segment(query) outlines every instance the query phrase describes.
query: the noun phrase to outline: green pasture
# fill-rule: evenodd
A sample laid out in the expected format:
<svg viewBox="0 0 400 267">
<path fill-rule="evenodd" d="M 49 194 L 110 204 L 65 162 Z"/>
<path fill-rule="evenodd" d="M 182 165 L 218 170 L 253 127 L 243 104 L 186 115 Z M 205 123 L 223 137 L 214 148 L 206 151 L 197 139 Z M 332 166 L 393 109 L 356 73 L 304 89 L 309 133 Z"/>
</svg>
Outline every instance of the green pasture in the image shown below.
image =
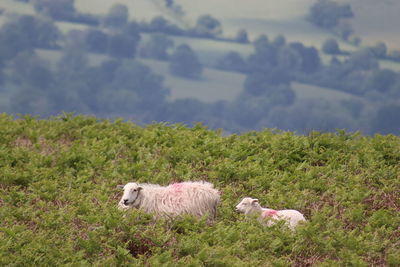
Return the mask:
<svg viewBox="0 0 400 267">
<path fill-rule="evenodd" d="M 386 60 L 380 60 L 379 65 L 380 63 L 380 68 L 385 69 L 390 69 L 394 71 L 400 72 L 400 63 L 392 61 Z"/>
<path fill-rule="evenodd" d="M 233 42 L 216 40 L 201 38 L 197 38 L 177 36 L 169 36 L 174 42 L 175 47 L 181 44 L 188 44 L 196 53 L 198 57 L 202 64 L 209 66 L 215 66 L 216 62 L 225 55 L 229 52 L 234 51 L 239 53 L 245 59 L 254 52 L 253 44 L 242 44 Z M 141 33 L 141 45 L 144 45 L 149 38 L 150 38 L 150 34 Z"/>
<path fill-rule="evenodd" d="M 90 26 L 83 24 L 70 22 L 60 21 L 56 21 L 55 23 L 58 28 L 62 34 L 67 34 L 69 31 L 74 30 L 85 30 L 89 28 Z"/>
<path fill-rule="evenodd" d="M 20 2 L 13 0 L 1 0 L 0 3 L 0 9 L 4 9 L 6 14 L 34 14 L 35 12 L 32 5 L 26 3 Z"/>
<path fill-rule="evenodd" d="M 270 130 L 225 136 L 219 131 L 211 131 L 200 125 L 190 128 L 180 125 L 153 124 L 143 128 L 121 119 L 112 122 L 92 117 L 73 116 L 68 113 L 49 120 L 41 120 L 30 117 L 15 118 L 0 113 L 0 266 L 228 266 L 232 267 L 269 266 L 385 266 L 394 267 L 400 265 L 399 229 L 400 167 L 400 140 L 398 136 L 365 136 L 343 132 L 331 133 L 313 132 L 304 136 Z M 212 223 L 189 216 L 170 219 L 158 219 L 140 210 L 121 211 L 116 208 L 122 192 L 116 189 L 116 185 L 134 181 L 164 185 L 187 180 L 205 180 L 214 184 L 221 193 L 221 199 L 216 220 Z M 307 221 L 292 232 L 281 223 L 267 228 L 254 218 L 248 218 L 234 211 L 235 205 L 245 196 L 257 197 L 263 206 L 275 209 L 297 209 L 305 215 Z"/>
<path fill-rule="evenodd" d="M 317 86 L 306 84 L 296 82 L 292 82 L 291 86 L 295 92 L 297 97 L 297 99 L 322 99 L 327 101 L 331 101 L 336 102 L 334 101 L 348 100 L 354 98 L 359 98 L 355 96 L 347 93 L 332 89 Z"/>
<path fill-rule="evenodd" d="M 176 18 L 167 12 L 160 6 L 159 1 L 155 0 L 134 0 L 136 1 L 128 0 L 96 0 L 95 2 L 84 0 L 75 0 L 75 6 L 80 12 L 101 15 L 106 15 L 111 7 L 115 4 L 122 4 L 128 6 L 130 18 L 139 21 L 146 20 L 144 21 L 149 21 L 157 16 L 163 16 L 168 19 L 176 23 L 181 23 Z"/>
<path fill-rule="evenodd" d="M 40 57 L 47 61 L 49 65 L 50 65 L 52 69 L 55 69 L 59 60 L 61 59 L 62 55 L 61 51 L 56 50 L 40 49 L 35 49 L 35 53 Z M 84 54 L 87 56 L 88 60 L 88 64 L 91 66 L 97 66 L 99 65 L 106 60 L 110 58 L 109 57 L 105 55 L 89 53 Z"/>
<path fill-rule="evenodd" d="M 170 73 L 168 63 L 166 62 L 148 59 L 138 59 L 143 63 L 148 66 L 156 73 L 161 75 L 165 78 L 164 85 L 172 91 L 169 97 L 170 100 L 189 98 L 194 98 L 208 103 L 222 100 L 231 101 L 242 91 L 245 78 L 244 74 L 222 71 L 210 68 L 205 68 L 200 79 L 196 80 L 179 77 L 175 76 Z M 299 83 L 296 82 L 291 85 L 295 92 L 298 99 L 317 99 L 321 98 L 329 101 L 334 100 L 342 100 L 352 98 L 353 95 L 331 89 Z M 54 68 L 61 57 L 61 52 L 52 50 L 37 49 L 36 52 L 40 57 L 44 59 Z M 88 54 L 88 63 L 92 66 L 96 66 L 109 58 L 104 55 L 92 54 Z"/>
<path fill-rule="evenodd" d="M 350 1 L 344 0 L 337 0 L 337 2 L 350 3 L 354 12 L 355 17 L 350 20 L 350 22 L 357 36 L 361 37 L 363 45 L 374 45 L 378 42 L 385 42 L 390 49 L 400 49 L 400 28 L 399 30 L 400 20 L 399 12 L 400 10 L 400 1 L 394 0 L 375 1 L 373 0 L 354 0 Z"/>
<path fill-rule="evenodd" d="M 169 71 L 169 67 L 168 63 L 152 60 L 148 60 L 140 59 L 140 61 L 150 67 L 156 73 L 165 77 L 164 83 L 171 91 L 169 99 L 172 100 L 186 98 L 194 98 L 206 102 L 214 102 L 220 100 L 232 101 L 242 90 L 242 88 L 245 77 L 244 75 L 207 68 L 205 68 L 200 79 L 196 80 L 183 78 L 172 75 Z"/>
<path fill-rule="evenodd" d="M 182 5 L 187 14 L 187 18 L 192 20 L 194 24 L 199 15 L 210 14 L 221 21 L 224 35 L 234 37 L 239 29 L 246 29 L 249 35 L 252 40 L 261 34 L 267 34 L 270 39 L 274 38 L 278 35 L 284 35 L 288 41 L 299 41 L 307 45 L 311 45 L 320 48 L 326 39 L 334 37 L 332 34 L 317 27 L 309 23 L 305 20 L 310 6 L 316 1 L 312 0 L 288 0 L 284 1 L 264 0 L 237 1 L 233 4 L 230 0 L 214 1 L 178 0 L 176 2 Z M 346 50 L 354 50 L 354 47 L 344 42 L 339 41 L 342 48 Z"/>
<path fill-rule="evenodd" d="M 169 73 L 168 63 L 152 60 L 145 60 L 141 59 L 140 61 L 151 67 L 153 71 L 165 77 L 165 85 L 171 89 L 170 99 L 195 98 L 207 102 L 213 102 L 219 100 L 223 100 L 232 101 L 243 90 L 243 86 L 246 76 L 242 74 L 222 71 L 210 68 L 205 68 L 201 78 L 198 80 L 187 79 L 174 76 Z M 298 99 L 323 99 L 328 101 L 347 100 L 354 97 L 353 95 L 335 90 L 296 82 L 293 82 L 291 85 L 295 92 Z"/>
</svg>

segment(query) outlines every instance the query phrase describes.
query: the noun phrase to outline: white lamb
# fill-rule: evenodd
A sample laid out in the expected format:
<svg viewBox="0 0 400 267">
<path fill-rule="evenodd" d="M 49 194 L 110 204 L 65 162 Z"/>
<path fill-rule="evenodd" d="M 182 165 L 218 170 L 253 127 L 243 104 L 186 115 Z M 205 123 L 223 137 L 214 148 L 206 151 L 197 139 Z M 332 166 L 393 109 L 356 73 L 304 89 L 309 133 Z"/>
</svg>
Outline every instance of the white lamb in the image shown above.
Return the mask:
<svg viewBox="0 0 400 267">
<path fill-rule="evenodd" d="M 123 195 L 118 205 L 120 209 L 139 208 L 148 213 L 153 213 L 158 216 L 172 217 L 184 214 L 189 214 L 200 217 L 207 214 L 210 221 L 215 218 L 217 209 L 220 199 L 220 194 L 218 190 L 214 189 L 211 183 L 201 181 L 199 182 L 189 182 L 175 183 L 165 187 L 152 184 L 148 184 L 128 183 L 124 186 L 117 186 L 124 189 Z"/>
<path fill-rule="evenodd" d="M 306 221 L 305 217 L 299 211 L 295 210 L 275 210 L 266 208 L 262 208 L 259 203 L 258 199 L 255 199 L 248 197 L 242 199 L 242 201 L 236 206 L 236 210 L 246 215 L 250 215 L 259 214 L 259 220 L 269 226 L 273 225 L 278 220 L 285 220 L 290 229 L 294 230 L 298 223 L 302 221 Z"/>
</svg>

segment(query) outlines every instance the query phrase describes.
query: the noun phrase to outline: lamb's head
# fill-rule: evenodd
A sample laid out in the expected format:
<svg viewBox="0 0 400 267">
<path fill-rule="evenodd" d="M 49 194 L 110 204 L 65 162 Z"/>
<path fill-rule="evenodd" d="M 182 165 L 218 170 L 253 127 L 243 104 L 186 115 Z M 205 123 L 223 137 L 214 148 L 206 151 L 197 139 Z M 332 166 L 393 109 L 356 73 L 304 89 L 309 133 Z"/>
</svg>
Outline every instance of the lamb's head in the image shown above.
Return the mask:
<svg viewBox="0 0 400 267">
<path fill-rule="evenodd" d="M 139 203 L 140 197 L 140 193 L 143 188 L 139 185 L 136 183 L 128 183 L 125 185 L 119 185 L 118 188 L 122 188 L 124 191 L 123 195 L 119 203 L 119 206 L 123 208 L 135 207 L 140 204 Z"/>
<path fill-rule="evenodd" d="M 254 199 L 249 197 L 246 197 L 241 200 L 241 201 L 236 207 L 236 211 L 247 214 L 250 214 L 261 211 L 262 209 L 262 208 L 259 203 L 258 199 Z"/>
</svg>

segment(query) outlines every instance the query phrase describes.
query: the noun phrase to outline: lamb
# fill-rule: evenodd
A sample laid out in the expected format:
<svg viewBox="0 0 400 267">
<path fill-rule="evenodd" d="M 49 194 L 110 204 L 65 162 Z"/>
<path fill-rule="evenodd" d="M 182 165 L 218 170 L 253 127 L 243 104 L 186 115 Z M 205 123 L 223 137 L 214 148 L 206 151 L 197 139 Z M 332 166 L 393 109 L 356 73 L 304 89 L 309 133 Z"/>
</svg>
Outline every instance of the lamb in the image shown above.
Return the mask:
<svg viewBox="0 0 400 267">
<path fill-rule="evenodd" d="M 236 207 L 236 211 L 243 213 L 247 215 L 259 214 L 259 220 L 264 223 L 268 226 L 275 224 L 279 220 L 285 220 L 288 227 L 293 231 L 300 221 L 306 221 L 305 217 L 299 211 L 295 210 L 277 210 L 266 208 L 262 208 L 259 203 L 258 199 L 254 199 L 249 197 L 245 197 Z"/>
<path fill-rule="evenodd" d="M 207 214 L 209 221 L 215 219 L 218 205 L 220 200 L 220 194 L 218 190 L 214 189 L 213 185 L 210 183 L 202 181 L 196 182 L 188 182 L 176 183 L 163 187 L 159 185 L 149 184 L 140 184 L 132 182 L 117 187 L 125 189 L 123 195 L 118 205 L 120 209 L 139 208 L 148 213 L 153 213 L 157 216 L 169 217 L 173 217 L 185 214 L 190 214 L 199 217 Z"/>
</svg>

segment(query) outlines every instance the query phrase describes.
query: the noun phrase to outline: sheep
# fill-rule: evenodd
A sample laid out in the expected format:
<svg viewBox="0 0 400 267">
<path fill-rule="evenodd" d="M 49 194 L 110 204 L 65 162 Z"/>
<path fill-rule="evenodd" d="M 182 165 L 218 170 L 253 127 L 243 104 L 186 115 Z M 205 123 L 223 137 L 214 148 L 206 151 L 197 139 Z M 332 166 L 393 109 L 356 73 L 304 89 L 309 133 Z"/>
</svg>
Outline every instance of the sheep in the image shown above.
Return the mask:
<svg viewBox="0 0 400 267">
<path fill-rule="evenodd" d="M 118 207 L 123 210 L 131 208 L 139 208 L 148 213 L 153 213 L 157 216 L 169 217 L 173 217 L 185 214 L 190 214 L 199 217 L 208 214 L 208 220 L 211 221 L 216 217 L 217 206 L 220 200 L 220 195 L 219 191 L 215 189 L 211 183 L 201 181 L 197 182 L 188 182 L 176 183 L 163 187 L 159 185 L 149 184 L 140 184 L 132 182 L 117 187 L 124 189 L 123 196 L 119 202 Z"/>
<path fill-rule="evenodd" d="M 258 199 L 254 199 L 249 197 L 245 197 L 236 207 L 236 211 L 243 213 L 247 215 L 259 214 L 258 220 L 266 224 L 268 226 L 275 224 L 279 220 L 285 220 L 290 229 L 293 231 L 300 221 L 306 221 L 305 217 L 299 211 L 295 210 L 277 210 L 266 208 L 262 208 L 259 203 Z"/>
</svg>

